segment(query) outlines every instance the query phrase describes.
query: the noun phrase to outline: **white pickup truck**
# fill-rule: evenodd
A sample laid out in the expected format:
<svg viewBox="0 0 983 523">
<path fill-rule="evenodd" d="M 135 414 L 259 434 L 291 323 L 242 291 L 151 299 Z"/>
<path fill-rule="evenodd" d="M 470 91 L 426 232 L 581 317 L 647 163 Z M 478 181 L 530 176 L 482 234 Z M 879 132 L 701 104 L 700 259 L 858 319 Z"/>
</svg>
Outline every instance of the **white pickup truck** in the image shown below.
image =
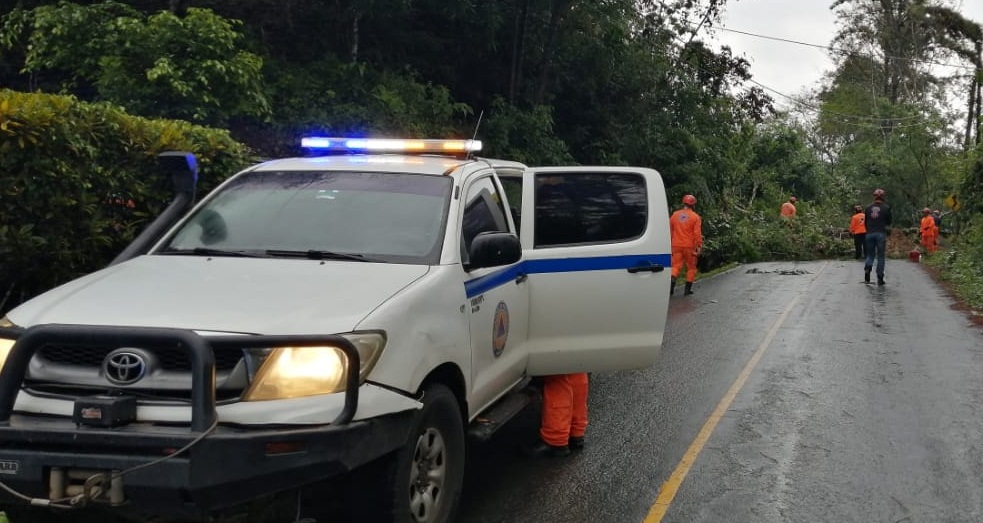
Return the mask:
<svg viewBox="0 0 983 523">
<path fill-rule="evenodd" d="M 462 490 L 468 437 L 484 439 L 527 404 L 529 377 L 574 372 L 599 372 L 648 367 L 656 362 L 662 342 L 668 304 L 670 253 L 667 200 L 661 176 L 653 169 L 624 167 L 537 167 L 476 156 L 479 141 L 313 138 L 304 139 L 311 156 L 267 161 L 235 174 L 195 204 L 196 160 L 191 153 L 164 153 L 160 161 L 175 183 L 176 199 L 110 266 L 49 291 L 10 311 L 0 322 L 0 495 L 5 504 L 143 512 L 204 519 L 235 511 L 254 499 L 306 491 L 342 474 L 361 490 L 352 498 L 363 521 L 451 522 Z"/>
</svg>

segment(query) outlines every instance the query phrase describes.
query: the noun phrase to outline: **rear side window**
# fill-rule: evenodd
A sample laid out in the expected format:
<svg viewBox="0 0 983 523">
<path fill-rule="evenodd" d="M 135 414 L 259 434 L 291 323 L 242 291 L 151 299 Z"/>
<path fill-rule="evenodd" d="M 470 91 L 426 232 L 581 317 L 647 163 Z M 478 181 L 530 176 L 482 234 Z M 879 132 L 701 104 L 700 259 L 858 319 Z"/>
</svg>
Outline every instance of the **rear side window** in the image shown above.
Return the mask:
<svg viewBox="0 0 983 523">
<path fill-rule="evenodd" d="M 643 233 L 648 220 L 647 190 L 644 177 L 630 173 L 602 173 L 590 174 L 541 173 L 536 176 L 535 205 L 535 248 L 584 244 L 608 243 L 626 241 L 640 237 Z"/>
</svg>

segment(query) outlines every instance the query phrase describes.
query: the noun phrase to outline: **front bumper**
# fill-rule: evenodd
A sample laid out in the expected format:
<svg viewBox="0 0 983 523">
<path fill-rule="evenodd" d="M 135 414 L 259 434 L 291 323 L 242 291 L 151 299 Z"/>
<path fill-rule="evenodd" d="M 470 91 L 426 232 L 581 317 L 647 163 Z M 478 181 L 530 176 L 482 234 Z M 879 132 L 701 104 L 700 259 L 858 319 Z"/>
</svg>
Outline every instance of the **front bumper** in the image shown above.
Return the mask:
<svg viewBox="0 0 983 523">
<path fill-rule="evenodd" d="M 123 475 L 119 485 L 124 496 L 121 504 L 161 513 L 192 514 L 232 506 L 266 494 L 274 493 L 347 472 L 404 445 L 413 419 L 413 411 L 336 426 L 278 428 L 261 430 L 220 426 L 184 453 Z M 70 420 L 14 415 L 7 426 L 0 427 L 0 482 L 24 494 L 41 499 L 61 498 L 80 492 L 86 478 L 98 473 L 124 471 L 163 457 L 188 444 L 198 435 L 179 427 L 165 427 L 136 423 L 112 429 L 76 427 Z M 95 502 L 109 505 L 109 497 Z"/>
<path fill-rule="evenodd" d="M 61 499 L 86 491 L 85 480 L 103 474 L 107 479 L 100 495 L 91 502 L 134 507 L 164 514 L 195 514 L 232 506 L 260 496 L 286 490 L 346 472 L 403 446 L 409 437 L 415 411 L 405 411 L 351 422 L 358 405 L 358 353 L 348 340 L 335 336 L 237 336 L 233 338 L 205 338 L 187 330 L 145 328 L 48 325 L 32 327 L 20 333 L 0 374 L 0 482 L 32 498 Z M 12 412 L 31 356 L 47 343 L 59 343 L 68 340 L 118 344 L 122 346 L 158 346 L 186 350 L 192 362 L 191 419 L 182 426 L 136 421 L 112 428 L 76 425 L 71 419 Z M 300 426 L 222 426 L 216 412 L 214 350 L 242 346 L 246 337 L 253 346 L 336 344 L 349 356 L 345 407 L 331 424 Z M 198 439 L 186 452 L 174 453 Z M 13 499 L 4 491 L 0 499 Z M 141 466 L 166 457 L 153 465 Z"/>
</svg>

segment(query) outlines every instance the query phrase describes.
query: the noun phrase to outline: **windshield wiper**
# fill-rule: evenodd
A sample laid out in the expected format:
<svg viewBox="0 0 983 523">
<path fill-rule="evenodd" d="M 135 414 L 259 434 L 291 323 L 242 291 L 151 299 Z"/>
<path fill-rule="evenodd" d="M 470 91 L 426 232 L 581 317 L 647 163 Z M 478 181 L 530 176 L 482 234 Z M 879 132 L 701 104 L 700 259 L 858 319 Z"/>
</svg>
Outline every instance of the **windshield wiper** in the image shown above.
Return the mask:
<svg viewBox="0 0 983 523">
<path fill-rule="evenodd" d="M 155 252 L 155 254 L 170 255 L 185 255 L 208 256 L 243 257 L 252 257 L 257 258 L 268 257 L 268 255 L 257 251 L 241 250 L 227 250 L 199 247 L 192 249 L 169 249 Z"/>
<path fill-rule="evenodd" d="M 265 250 L 266 255 L 278 257 L 300 257 L 317 260 L 331 259 L 338 260 L 361 261 L 367 262 L 374 261 L 381 261 L 360 254 L 337 252 L 322 250 Z"/>
</svg>

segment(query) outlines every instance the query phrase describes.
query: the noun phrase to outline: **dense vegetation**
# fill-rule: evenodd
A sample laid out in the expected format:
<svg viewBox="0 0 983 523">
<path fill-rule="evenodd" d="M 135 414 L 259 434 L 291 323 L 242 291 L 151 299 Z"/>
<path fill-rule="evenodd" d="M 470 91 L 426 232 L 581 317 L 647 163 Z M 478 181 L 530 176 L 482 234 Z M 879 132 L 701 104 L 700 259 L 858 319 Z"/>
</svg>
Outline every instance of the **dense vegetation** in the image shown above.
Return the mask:
<svg viewBox="0 0 983 523">
<path fill-rule="evenodd" d="M 196 126 L 181 120 L 150 120 L 132 116 L 105 104 L 86 104 L 65 96 L 21 93 L 0 89 L 0 192 L 4 206 L 0 218 L 0 291 L 0 303 L 17 304 L 32 295 L 108 263 L 165 204 L 170 192 L 156 166 L 156 154 L 166 150 L 193 150 L 199 155 L 202 189 L 208 190 L 222 174 L 241 168 L 249 159 L 246 149 L 229 137 L 228 132 Z"/>
<path fill-rule="evenodd" d="M 727 1 L 651 0 L 296 0 L 69 2 L 18 0 L 0 7 L 0 84 L 10 88 L 0 98 L 0 194 L 0 312 L 54 284 L 100 266 L 145 223 L 151 206 L 127 213 L 101 204 L 121 190 L 157 198 L 146 185 L 147 160 L 163 147 L 185 147 L 215 160 L 203 177 L 218 180 L 247 158 L 295 153 L 298 136 L 305 133 L 480 137 L 488 155 L 535 163 L 629 164 L 651 166 L 663 173 L 673 204 L 685 193 L 695 194 L 706 225 L 707 246 L 701 261 L 704 270 L 732 262 L 836 257 L 851 251 L 841 233 L 853 204 L 865 202 L 874 186 L 886 188 L 903 227 L 911 225 L 922 206 L 951 210 L 944 264 L 952 274 L 969 275 L 965 289 L 983 273 L 983 208 L 976 207 L 983 182 L 983 150 L 979 149 L 981 32 L 978 22 L 961 18 L 947 0 L 834 0 L 841 30 L 833 44 L 838 66 L 819 87 L 793 101 L 775 100 L 751 80 L 746 59 L 703 44 Z M 789 225 L 778 219 L 778 205 L 792 194 L 799 198 L 799 216 Z M 942 61 L 961 65 L 956 75 L 940 78 L 929 64 Z"/>
</svg>

